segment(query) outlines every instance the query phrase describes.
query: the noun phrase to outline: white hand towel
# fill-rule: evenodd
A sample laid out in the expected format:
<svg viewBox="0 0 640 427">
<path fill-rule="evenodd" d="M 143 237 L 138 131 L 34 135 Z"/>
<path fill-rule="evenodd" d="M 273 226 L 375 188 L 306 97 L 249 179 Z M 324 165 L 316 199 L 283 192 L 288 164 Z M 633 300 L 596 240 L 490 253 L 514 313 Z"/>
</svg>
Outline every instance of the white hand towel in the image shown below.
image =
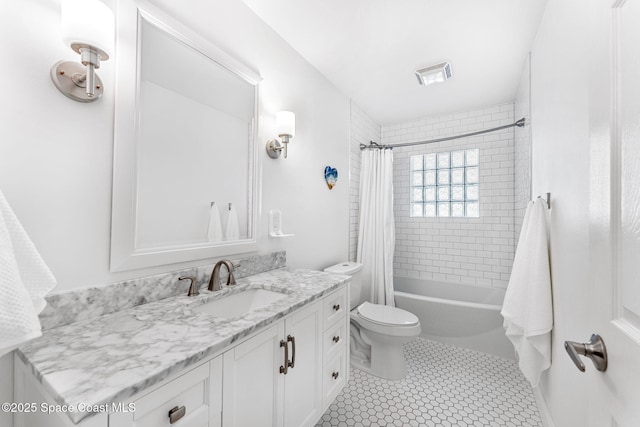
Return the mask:
<svg viewBox="0 0 640 427">
<path fill-rule="evenodd" d="M 56 284 L 55 278 L 44 262 L 0 190 L 0 356 L 6 354 L 25 342 L 41 335 L 41 327 L 38 315 L 46 305 L 44 297 Z"/>
<path fill-rule="evenodd" d="M 237 212 L 235 206 L 231 205 L 228 213 L 225 236 L 226 234 L 226 240 L 229 241 L 239 240 L 240 236 L 239 235 L 239 226 Z"/>
<path fill-rule="evenodd" d="M 207 238 L 209 242 L 218 242 L 223 240 L 222 228 L 220 214 L 216 203 L 213 203 L 210 208 L 210 212 L 207 233 Z"/>
<path fill-rule="evenodd" d="M 542 372 L 551 366 L 551 332 L 553 325 L 553 317 L 552 296 L 546 218 L 546 202 L 540 198 L 528 204 L 516 252 L 512 270 L 501 313 L 504 318 L 504 325 L 507 337 L 511 340 L 518 356 L 519 367 L 532 386 L 537 386 Z"/>
</svg>

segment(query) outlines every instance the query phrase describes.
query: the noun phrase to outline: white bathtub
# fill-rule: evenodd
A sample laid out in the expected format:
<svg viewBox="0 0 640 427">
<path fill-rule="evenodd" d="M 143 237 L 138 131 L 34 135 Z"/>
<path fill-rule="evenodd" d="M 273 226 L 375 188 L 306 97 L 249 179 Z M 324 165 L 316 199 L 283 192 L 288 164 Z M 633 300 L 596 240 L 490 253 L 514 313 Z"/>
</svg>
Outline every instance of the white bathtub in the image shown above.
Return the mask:
<svg viewBox="0 0 640 427">
<path fill-rule="evenodd" d="M 423 337 L 457 346 L 463 347 L 512 359 L 514 358 L 513 346 L 507 338 L 502 327 L 503 319 L 500 313 L 505 290 L 483 286 L 458 284 L 406 278 L 394 278 L 395 300 L 397 306 L 415 314 L 420 320 Z"/>
</svg>

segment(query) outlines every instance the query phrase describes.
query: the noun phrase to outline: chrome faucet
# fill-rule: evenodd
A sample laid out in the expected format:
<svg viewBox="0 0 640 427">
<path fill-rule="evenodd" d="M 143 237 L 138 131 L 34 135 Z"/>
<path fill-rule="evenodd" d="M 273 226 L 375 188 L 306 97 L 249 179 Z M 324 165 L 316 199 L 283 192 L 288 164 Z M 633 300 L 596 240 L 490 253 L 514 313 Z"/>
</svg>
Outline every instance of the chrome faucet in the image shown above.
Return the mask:
<svg viewBox="0 0 640 427">
<path fill-rule="evenodd" d="M 221 260 L 216 263 L 213 269 L 209 283 L 208 288 L 209 291 L 217 291 L 221 289 L 220 284 L 220 269 L 222 265 L 225 265 L 228 271 L 228 279 L 226 285 L 228 286 L 237 284 L 236 283 L 233 273 L 234 269 L 234 264 L 229 260 Z"/>
</svg>

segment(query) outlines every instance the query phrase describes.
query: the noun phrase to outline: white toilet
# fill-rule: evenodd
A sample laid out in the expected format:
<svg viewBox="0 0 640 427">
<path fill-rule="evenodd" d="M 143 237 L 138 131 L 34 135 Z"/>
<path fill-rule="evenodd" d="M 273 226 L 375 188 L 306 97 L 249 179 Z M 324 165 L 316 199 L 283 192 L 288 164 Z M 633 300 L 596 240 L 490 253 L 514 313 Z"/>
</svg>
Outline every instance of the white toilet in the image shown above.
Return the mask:
<svg viewBox="0 0 640 427">
<path fill-rule="evenodd" d="M 350 290 L 351 328 L 351 364 L 376 376 L 395 380 L 404 378 L 406 374 L 402 345 L 421 333 L 421 327 L 418 318 L 410 312 L 394 307 L 369 303 L 362 294 L 362 264 L 351 262 L 345 262 L 326 268 L 325 271 L 352 276 Z"/>
</svg>

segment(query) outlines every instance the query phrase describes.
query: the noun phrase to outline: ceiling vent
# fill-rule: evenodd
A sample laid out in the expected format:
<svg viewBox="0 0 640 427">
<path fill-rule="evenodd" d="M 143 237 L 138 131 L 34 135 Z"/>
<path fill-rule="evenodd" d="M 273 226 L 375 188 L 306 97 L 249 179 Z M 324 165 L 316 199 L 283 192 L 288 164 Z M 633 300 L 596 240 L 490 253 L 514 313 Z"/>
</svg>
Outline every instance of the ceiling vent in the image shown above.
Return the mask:
<svg viewBox="0 0 640 427">
<path fill-rule="evenodd" d="M 418 80 L 419 84 L 427 86 L 428 85 L 436 83 L 440 83 L 445 81 L 452 77 L 451 65 L 447 62 L 439 64 L 420 69 L 415 72 L 416 76 Z"/>
</svg>

